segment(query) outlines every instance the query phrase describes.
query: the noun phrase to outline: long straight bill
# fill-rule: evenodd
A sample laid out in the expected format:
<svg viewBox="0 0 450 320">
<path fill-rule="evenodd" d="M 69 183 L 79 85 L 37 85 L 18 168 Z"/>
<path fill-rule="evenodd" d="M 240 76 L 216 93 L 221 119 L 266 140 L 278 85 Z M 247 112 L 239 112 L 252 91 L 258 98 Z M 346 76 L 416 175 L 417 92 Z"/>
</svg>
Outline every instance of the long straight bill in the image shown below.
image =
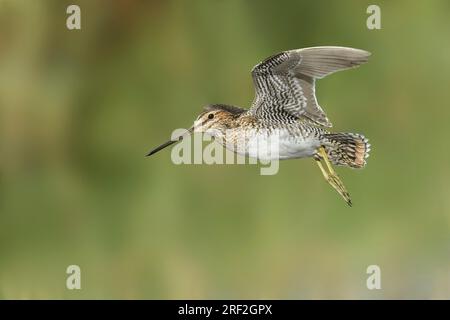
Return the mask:
<svg viewBox="0 0 450 320">
<path fill-rule="evenodd" d="M 193 131 L 194 127 L 189 128 L 184 134 L 180 136 L 176 139 L 174 140 L 170 140 L 151 150 L 146 156 L 150 156 L 171 145 L 182 140 L 183 140 L 184 137 L 190 135 Z"/>
</svg>

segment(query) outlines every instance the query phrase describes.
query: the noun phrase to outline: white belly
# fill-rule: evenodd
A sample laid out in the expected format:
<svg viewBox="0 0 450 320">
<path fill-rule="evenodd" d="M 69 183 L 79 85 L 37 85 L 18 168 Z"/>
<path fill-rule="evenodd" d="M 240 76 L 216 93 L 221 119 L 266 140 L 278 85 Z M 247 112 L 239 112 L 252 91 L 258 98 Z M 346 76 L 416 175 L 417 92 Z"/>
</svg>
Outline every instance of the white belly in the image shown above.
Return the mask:
<svg viewBox="0 0 450 320">
<path fill-rule="evenodd" d="M 315 154 L 317 149 L 321 145 L 319 139 L 312 137 L 304 138 L 300 136 L 294 136 L 284 129 L 271 134 L 261 134 L 249 137 L 245 146 L 237 146 L 237 153 L 262 160 L 282 160 L 286 159 L 312 157 Z"/>
<path fill-rule="evenodd" d="M 312 157 L 320 146 L 320 143 L 318 139 L 310 138 L 304 139 L 298 139 L 294 141 L 290 141 L 288 140 L 280 143 L 279 160 L 287 159 L 296 158 L 301 158 Z"/>
</svg>

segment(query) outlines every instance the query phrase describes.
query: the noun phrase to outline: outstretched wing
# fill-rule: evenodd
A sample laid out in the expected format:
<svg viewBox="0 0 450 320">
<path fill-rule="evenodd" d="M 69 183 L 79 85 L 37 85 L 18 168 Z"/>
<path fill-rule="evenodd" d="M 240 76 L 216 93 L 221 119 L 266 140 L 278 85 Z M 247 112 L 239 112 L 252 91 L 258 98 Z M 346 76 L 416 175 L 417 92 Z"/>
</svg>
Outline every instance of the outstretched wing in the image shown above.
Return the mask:
<svg viewBox="0 0 450 320">
<path fill-rule="evenodd" d="M 306 118 L 320 125 L 331 127 L 332 125 L 317 101 L 315 94 L 315 80 L 320 79 L 334 72 L 356 67 L 363 63 L 367 62 L 370 53 L 366 51 L 352 48 L 328 46 L 330 47 L 314 47 L 282 52 L 268 58 L 254 67 L 252 73 L 256 94 L 250 111 L 257 117 L 265 119 L 277 120 Z"/>
</svg>

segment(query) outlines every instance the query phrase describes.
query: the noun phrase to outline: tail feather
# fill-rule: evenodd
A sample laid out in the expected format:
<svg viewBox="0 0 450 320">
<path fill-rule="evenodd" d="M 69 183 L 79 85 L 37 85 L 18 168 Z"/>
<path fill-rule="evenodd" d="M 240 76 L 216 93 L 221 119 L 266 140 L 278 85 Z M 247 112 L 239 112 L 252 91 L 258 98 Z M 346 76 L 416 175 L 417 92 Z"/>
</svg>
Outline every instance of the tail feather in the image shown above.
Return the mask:
<svg viewBox="0 0 450 320">
<path fill-rule="evenodd" d="M 355 168 L 363 168 L 366 164 L 366 160 L 369 156 L 370 149 L 370 145 L 367 138 L 360 134 L 352 133 L 332 133 L 324 135 L 330 142 L 330 146 L 325 147 L 332 163 L 336 165 L 343 165 Z"/>
</svg>

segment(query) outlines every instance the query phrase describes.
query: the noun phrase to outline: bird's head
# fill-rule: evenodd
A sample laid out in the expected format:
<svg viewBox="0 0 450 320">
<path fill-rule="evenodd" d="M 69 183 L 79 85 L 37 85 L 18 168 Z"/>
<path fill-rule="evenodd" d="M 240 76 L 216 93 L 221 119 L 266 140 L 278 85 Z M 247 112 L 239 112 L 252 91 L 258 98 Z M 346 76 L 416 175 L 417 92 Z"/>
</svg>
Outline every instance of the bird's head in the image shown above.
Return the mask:
<svg viewBox="0 0 450 320">
<path fill-rule="evenodd" d="M 181 140 L 193 132 L 198 132 L 207 133 L 212 136 L 217 137 L 221 137 L 225 134 L 226 130 L 231 128 L 235 125 L 234 121 L 246 110 L 236 107 L 227 105 L 215 104 L 206 106 L 198 116 L 194 122 L 193 126 L 182 135 L 175 139 L 170 140 L 149 152 L 146 156 L 149 156 Z"/>
<path fill-rule="evenodd" d="M 236 114 L 235 114 L 230 110 L 226 110 L 223 106 L 219 105 L 211 105 L 204 108 L 203 112 L 201 112 L 195 121 L 193 127 L 193 131 L 196 132 L 208 133 L 213 136 L 216 136 L 224 133 L 228 129 L 232 127 L 236 118 Z"/>
</svg>

